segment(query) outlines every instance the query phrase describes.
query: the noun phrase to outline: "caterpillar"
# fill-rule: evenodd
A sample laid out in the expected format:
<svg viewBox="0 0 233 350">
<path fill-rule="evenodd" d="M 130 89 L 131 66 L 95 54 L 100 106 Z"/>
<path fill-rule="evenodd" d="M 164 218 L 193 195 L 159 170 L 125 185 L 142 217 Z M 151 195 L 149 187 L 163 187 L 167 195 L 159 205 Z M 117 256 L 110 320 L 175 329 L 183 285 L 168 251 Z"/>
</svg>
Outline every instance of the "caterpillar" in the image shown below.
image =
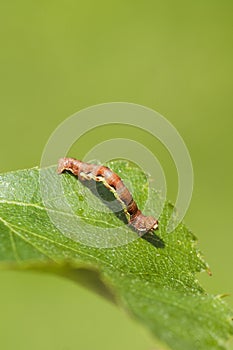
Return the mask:
<svg viewBox="0 0 233 350">
<path fill-rule="evenodd" d="M 128 219 L 128 224 L 131 228 L 135 230 L 140 237 L 146 233 L 158 229 L 158 220 L 151 216 L 147 216 L 143 215 L 141 211 L 138 207 L 131 194 L 119 176 L 115 173 L 109 168 L 101 165 L 97 165 L 83 162 L 74 158 L 61 158 L 58 164 L 57 173 L 60 174 L 65 171 L 69 171 L 81 181 L 92 180 L 98 182 L 102 182 L 104 186 L 112 192 L 117 200 L 120 202 L 126 215 Z"/>
</svg>

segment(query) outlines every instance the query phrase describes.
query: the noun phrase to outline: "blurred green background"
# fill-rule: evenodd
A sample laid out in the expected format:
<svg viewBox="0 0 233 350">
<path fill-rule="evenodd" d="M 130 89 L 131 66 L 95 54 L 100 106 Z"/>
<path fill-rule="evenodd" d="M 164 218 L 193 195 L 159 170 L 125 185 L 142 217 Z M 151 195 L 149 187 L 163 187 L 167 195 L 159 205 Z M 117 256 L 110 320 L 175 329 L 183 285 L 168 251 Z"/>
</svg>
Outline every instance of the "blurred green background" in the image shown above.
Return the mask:
<svg viewBox="0 0 233 350">
<path fill-rule="evenodd" d="M 233 185 L 232 147 L 233 105 L 232 91 L 233 71 L 232 21 L 233 2 L 212 0 L 200 1 L 120 1 L 30 1 L 3 1 L 0 6 L 1 48 L 0 82 L 1 148 L 1 172 L 31 167 L 38 165 L 45 143 L 58 124 L 80 109 L 103 102 L 122 101 L 145 105 L 156 110 L 167 118 L 178 130 L 187 144 L 194 165 L 195 183 L 192 202 L 184 221 L 199 238 L 199 245 L 214 274 L 211 278 L 205 273 L 198 276 L 202 284 L 209 292 L 231 294 L 226 300 L 233 308 L 233 285 L 232 270 L 233 264 L 232 211 Z M 0 271 L 1 290 L 0 295 L 0 330 L 1 348 L 5 350 L 18 349 L 70 350 L 79 349 L 153 349 L 152 337 L 137 324 L 130 321 L 125 313 L 107 302 L 71 282 L 53 276 L 36 273 Z M 120 128 L 114 131 L 110 128 L 89 132 L 81 142 L 79 157 L 87 151 L 94 139 L 129 136 L 151 147 L 148 135 L 133 129 Z M 173 163 L 164 149 L 156 143 L 151 146 L 164 167 L 168 182 L 169 198 L 174 200 L 177 188 L 177 177 Z"/>
</svg>

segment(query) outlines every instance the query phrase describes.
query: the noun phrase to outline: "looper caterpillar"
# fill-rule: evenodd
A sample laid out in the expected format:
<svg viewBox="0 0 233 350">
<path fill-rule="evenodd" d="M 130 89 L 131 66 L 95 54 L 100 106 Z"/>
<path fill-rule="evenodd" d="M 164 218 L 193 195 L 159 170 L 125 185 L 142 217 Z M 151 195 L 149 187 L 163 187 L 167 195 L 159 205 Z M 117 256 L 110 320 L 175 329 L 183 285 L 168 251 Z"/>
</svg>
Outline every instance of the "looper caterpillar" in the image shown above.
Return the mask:
<svg viewBox="0 0 233 350">
<path fill-rule="evenodd" d="M 104 186 L 112 192 L 117 200 L 120 202 L 127 217 L 129 226 L 137 232 L 139 236 L 143 236 L 145 233 L 150 232 L 158 228 L 158 221 L 154 217 L 150 216 L 146 216 L 142 214 L 132 196 L 127 188 L 124 184 L 120 177 L 116 174 L 109 168 L 104 166 L 87 163 L 81 161 L 74 158 L 60 158 L 57 171 L 59 175 L 60 174 L 65 171 L 70 171 L 73 175 L 77 176 L 80 181 L 93 180 L 97 182 L 102 182 Z"/>
</svg>

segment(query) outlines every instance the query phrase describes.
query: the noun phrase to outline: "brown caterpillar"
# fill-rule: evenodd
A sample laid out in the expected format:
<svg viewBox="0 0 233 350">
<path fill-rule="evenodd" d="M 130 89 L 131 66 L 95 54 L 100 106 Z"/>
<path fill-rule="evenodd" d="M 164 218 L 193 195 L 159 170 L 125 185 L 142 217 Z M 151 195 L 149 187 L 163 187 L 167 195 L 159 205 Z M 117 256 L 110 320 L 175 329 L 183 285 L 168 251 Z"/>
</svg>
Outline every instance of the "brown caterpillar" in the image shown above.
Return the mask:
<svg viewBox="0 0 233 350">
<path fill-rule="evenodd" d="M 105 187 L 109 189 L 114 195 L 118 201 L 122 204 L 124 212 L 128 218 L 128 224 L 141 236 L 148 232 L 152 232 L 158 228 L 158 221 L 151 216 L 146 216 L 138 209 L 137 205 L 129 191 L 124 184 L 120 177 L 116 174 L 108 167 L 92 164 L 83 162 L 73 158 L 60 158 L 57 171 L 59 175 L 64 171 L 70 171 L 73 175 L 77 176 L 80 181 L 91 180 L 103 183 Z"/>
</svg>

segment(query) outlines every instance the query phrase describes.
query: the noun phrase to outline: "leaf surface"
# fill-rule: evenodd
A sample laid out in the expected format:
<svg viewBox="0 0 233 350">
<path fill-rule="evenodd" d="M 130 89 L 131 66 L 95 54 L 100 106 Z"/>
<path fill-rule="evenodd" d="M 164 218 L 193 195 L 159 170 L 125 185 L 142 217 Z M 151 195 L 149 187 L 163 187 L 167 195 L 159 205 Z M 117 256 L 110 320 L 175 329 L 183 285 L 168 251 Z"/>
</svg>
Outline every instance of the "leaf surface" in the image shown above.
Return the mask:
<svg viewBox="0 0 233 350">
<path fill-rule="evenodd" d="M 93 182 L 85 186 L 68 173 L 57 176 L 55 166 L 40 170 L 36 168 L 0 175 L 0 268 L 38 268 L 65 276 L 85 285 L 120 305 L 152 332 L 160 345 L 159 349 L 193 350 L 200 349 L 226 349 L 226 342 L 233 333 L 231 312 L 220 297 L 207 294 L 202 288 L 196 278 L 197 273 L 208 268 L 196 246 L 196 238 L 182 223 L 171 233 L 166 233 L 166 225 L 173 209 L 170 204 L 166 202 L 159 220 L 159 229 L 154 236 L 148 235 L 138 239 L 136 235 L 125 223 L 125 216 L 114 197 L 109 191 Z M 130 188 L 136 201 L 145 214 L 152 215 L 159 210 L 161 199 L 158 192 L 149 190 L 147 177 L 138 168 L 124 161 L 116 161 L 107 165 L 119 174 Z"/>
</svg>

